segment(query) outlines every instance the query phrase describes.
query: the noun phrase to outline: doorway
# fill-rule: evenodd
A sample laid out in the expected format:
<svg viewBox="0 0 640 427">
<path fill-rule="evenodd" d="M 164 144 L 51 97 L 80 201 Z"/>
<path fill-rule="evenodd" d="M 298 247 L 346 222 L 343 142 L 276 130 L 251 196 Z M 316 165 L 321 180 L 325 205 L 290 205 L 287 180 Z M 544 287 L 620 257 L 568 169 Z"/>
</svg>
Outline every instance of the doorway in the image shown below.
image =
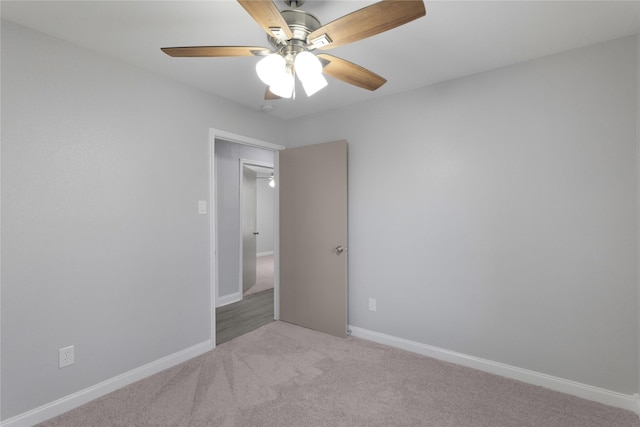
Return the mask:
<svg viewBox="0 0 640 427">
<path fill-rule="evenodd" d="M 210 138 L 210 173 L 212 214 L 210 218 L 211 264 L 211 334 L 214 345 L 218 342 L 216 330 L 222 319 L 217 310 L 235 302 L 243 303 L 250 298 L 242 298 L 240 274 L 240 226 L 238 217 L 240 164 L 241 155 L 234 160 L 235 170 L 234 180 L 238 183 L 235 191 L 225 194 L 232 198 L 220 199 L 224 182 L 217 173 L 221 166 L 217 146 L 230 143 L 235 154 L 258 147 L 269 154 L 274 167 L 275 191 L 274 251 L 275 259 L 273 309 L 268 315 L 273 319 L 279 319 L 339 336 L 346 336 L 347 285 L 346 258 L 347 142 L 339 141 L 289 149 L 270 143 L 211 129 Z M 232 239 L 223 243 L 223 234 L 229 231 L 220 221 L 221 211 L 227 210 L 235 204 L 236 208 L 235 220 L 238 224 L 232 231 Z M 236 280 L 223 280 L 222 265 L 235 270 Z M 306 323 L 306 319 L 295 317 L 304 311 L 311 313 L 311 320 L 321 319 L 323 323 Z M 331 232 L 321 233 L 310 241 L 306 238 L 311 220 L 311 230 L 326 230 Z M 221 294 L 222 282 L 233 288 L 230 294 Z M 309 272 L 305 267 L 313 267 L 314 282 L 308 280 Z M 323 324 L 326 318 L 335 318 L 339 321 Z M 308 259 L 296 260 L 294 255 L 305 255 Z M 281 223 L 287 224 L 283 232 L 280 228 Z"/>
<path fill-rule="evenodd" d="M 216 254 L 215 286 L 216 306 L 213 318 L 216 330 L 215 339 L 218 344 L 243 334 L 275 319 L 274 293 L 275 281 L 274 242 L 275 198 L 275 188 L 269 186 L 272 174 L 275 175 L 274 161 L 275 157 L 274 150 L 267 150 L 220 139 L 213 142 L 214 157 L 213 174 L 215 191 L 212 196 L 215 202 Z"/>
</svg>

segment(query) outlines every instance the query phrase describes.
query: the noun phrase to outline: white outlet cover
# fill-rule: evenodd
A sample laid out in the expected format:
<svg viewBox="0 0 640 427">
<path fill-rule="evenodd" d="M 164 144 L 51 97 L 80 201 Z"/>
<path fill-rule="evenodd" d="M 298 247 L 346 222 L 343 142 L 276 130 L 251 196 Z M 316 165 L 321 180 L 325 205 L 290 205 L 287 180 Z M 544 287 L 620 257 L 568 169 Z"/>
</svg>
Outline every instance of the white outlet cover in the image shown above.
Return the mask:
<svg viewBox="0 0 640 427">
<path fill-rule="evenodd" d="M 371 311 L 375 312 L 376 310 L 376 300 L 373 298 L 369 298 L 368 303 L 368 309 Z"/>
<path fill-rule="evenodd" d="M 74 345 L 59 349 L 59 368 L 62 368 L 71 365 L 75 363 Z"/>
</svg>

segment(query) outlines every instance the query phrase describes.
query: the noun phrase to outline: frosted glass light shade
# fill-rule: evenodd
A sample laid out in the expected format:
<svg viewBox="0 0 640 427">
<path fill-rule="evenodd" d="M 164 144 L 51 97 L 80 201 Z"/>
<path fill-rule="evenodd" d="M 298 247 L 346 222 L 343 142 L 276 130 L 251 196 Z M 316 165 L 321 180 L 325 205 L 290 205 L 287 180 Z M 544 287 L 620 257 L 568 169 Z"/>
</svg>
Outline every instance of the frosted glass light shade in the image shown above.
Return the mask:
<svg viewBox="0 0 640 427">
<path fill-rule="evenodd" d="M 314 76 L 322 73 L 322 65 L 319 59 L 313 54 L 307 51 L 299 52 L 295 57 L 294 65 L 295 67 L 296 73 L 302 81 L 307 77 Z"/>
<path fill-rule="evenodd" d="M 274 83 L 270 85 L 269 90 L 274 94 L 283 98 L 291 98 L 293 94 L 294 86 L 295 83 L 293 74 L 288 71 L 283 72 Z"/>
<path fill-rule="evenodd" d="M 311 96 L 326 86 L 327 86 L 328 82 L 321 73 L 316 75 L 307 76 L 304 78 L 299 78 L 302 84 L 306 94 L 310 97 Z"/>
<path fill-rule="evenodd" d="M 295 70 L 302 84 L 307 96 L 311 96 L 321 89 L 327 86 L 327 82 L 322 73 L 322 65 L 319 59 L 313 54 L 307 51 L 304 51 L 297 54 L 294 61 Z"/>
<path fill-rule="evenodd" d="M 274 53 L 261 59 L 256 65 L 256 71 L 262 82 L 269 86 L 275 84 L 286 72 L 286 61 L 280 54 Z"/>
</svg>

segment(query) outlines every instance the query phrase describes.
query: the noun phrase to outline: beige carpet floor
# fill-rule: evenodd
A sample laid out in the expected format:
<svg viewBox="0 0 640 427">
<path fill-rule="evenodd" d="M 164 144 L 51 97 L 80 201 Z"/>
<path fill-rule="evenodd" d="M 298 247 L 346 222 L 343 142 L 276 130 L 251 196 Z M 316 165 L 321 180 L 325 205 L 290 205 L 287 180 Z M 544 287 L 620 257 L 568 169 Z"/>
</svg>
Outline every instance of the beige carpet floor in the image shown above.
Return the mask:
<svg viewBox="0 0 640 427">
<path fill-rule="evenodd" d="M 244 292 L 243 296 L 247 296 L 274 288 L 274 255 L 267 255 L 265 256 L 257 257 L 256 266 L 256 284 L 251 287 Z"/>
<path fill-rule="evenodd" d="M 633 413 L 497 376 L 355 338 L 341 339 L 281 322 L 275 322 L 221 345 L 215 350 L 119 390 L 47 422 L 41 426 L 129 426 L 368 426 L 507 427 L 639 427 L 640 421 Z"/>
</svg>

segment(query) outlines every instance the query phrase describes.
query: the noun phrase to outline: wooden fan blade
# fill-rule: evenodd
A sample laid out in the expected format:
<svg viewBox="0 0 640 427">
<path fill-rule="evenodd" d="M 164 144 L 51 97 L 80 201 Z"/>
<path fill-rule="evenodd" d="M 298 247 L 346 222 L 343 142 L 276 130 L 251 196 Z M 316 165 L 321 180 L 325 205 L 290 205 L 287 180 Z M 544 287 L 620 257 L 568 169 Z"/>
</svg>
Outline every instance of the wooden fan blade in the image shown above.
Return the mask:
<svg viewBox="0 0 640 427">
<path fill-rule="evenodd" d="M 321 27 L 309 34 L 307 40 L 309 44 L 313 45 L 313 41 L 325 35 L 330 39 L 331 43 L 317 47 L 321 49 L 329 49 L 367 38 L 402 25 L 426 15 L 425 7 L 422 0 L 384 0 L 337 19 Z"/>
<path fill-rule="evenodd" d="M 162 51 L 168 55 L 174 57 L 225 57 L 248 56 L 258 56 L 270 54 L 271 50 L 263 47 L 237 46 L 195 46 L 193 47 L 181 47 L 161 48 Z"/>
<path fill-rule="evenodd" d="M 337 57 L 327 54 L 318 54 L 317 57 L 326 64 L 323 69 L 323 73 L 339 80 L 368 90 L 373 91 L 385 84 L 387 80 L 380 76 L 358 65 Z"/>
<path fill-rule="evenodd" d="M 282 16 L 279 10 L 271 0 L 237 0 L 238 2 L 266 32 L 283 41 L 291 39 L 293 35 L 286 21 Z"/>
<path fill-rule="evenodd" d="M 265 93 L 264 99 L 267 100 L 274 100 L 281 99 L 281 97 L 277 95 L 272 93 L 269 88 L 270 87 L 267 87 Z"/>
</svg>

